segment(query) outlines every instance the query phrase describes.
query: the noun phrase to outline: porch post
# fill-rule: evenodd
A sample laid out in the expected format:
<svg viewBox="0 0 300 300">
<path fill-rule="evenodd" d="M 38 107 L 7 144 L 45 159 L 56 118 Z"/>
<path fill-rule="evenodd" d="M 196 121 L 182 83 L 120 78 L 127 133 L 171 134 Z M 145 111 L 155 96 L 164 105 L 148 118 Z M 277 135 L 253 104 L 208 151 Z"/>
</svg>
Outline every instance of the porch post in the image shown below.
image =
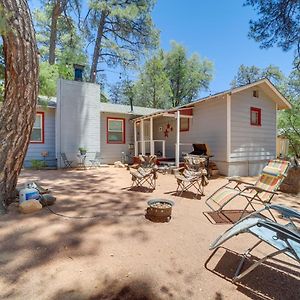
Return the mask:
<svg viewBox="0 0 300 300">
<path fill-rule="evenodd" d="M 154 155 L 154 149 L 153 134 L 153 117 L 150 117 L 150 154 L 153 155 Z"/>
<path fill-rule="evenodd" d="M 180 143 L 180 113 L 179 109 L 176 113 L 176 139 L 175 156 L 175 162 L 177 167 L 179 167 L 179 159 Z"/>
<path fill-rule="evenodd" d="M 163 140 L 162 143 L 162 155 L 164 159 L 165 157 L 165 140 Z"/>
<path fill-rule="evenodd" d="M 231 150 L 231 95 L 229 94 L 226 95 L 227 113 L 227 146 L 226 153 L 227 151 L 226 159 L 228 163 L 230 162 Z"/>
<path fill-rule="evenodd" d="M 138 149 L 137 134 L 137 123 L 135 120 L 134 125 L 134 155 L 137 156 L 138 154 Z"/>
<path fill-rule="evenodd" d="M 145 155 L 145 147 L 144 132 L 144 120 L 142 119 L 140 123 L 140 128 L 141 144 L 141 149 L 142 155 Z"/>
</svg>

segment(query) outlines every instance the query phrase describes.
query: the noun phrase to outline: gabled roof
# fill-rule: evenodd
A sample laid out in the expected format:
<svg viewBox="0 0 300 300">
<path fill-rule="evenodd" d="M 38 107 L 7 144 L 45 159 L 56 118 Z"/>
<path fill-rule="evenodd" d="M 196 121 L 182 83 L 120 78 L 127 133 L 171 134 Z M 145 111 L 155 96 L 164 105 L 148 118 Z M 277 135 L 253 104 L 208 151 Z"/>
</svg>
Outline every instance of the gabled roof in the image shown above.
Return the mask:
<svg viewBox="0 0 300 300">
<path fill-rule="evenodd" d="M 292 107 L 291 103 L 286 99 L 270 81 L 266 78 L 253 82 L 253 83 L 223 91 L 194 101 L 190 103 L 186 104 L 159 112 L 156 112 L 149 115 L 146 117 L 163 115 L 164 113 L 171 112 L 190 107 L 192 107 L 196 104 L 206 101 L 211 101 L 221 96 L 225 96 L 227 94 L 233 94 L 238 93 L 244 90 L 257 87 L 261 87 L 264 91 L 277 105 L 277 109 L 280 110 L 287 109 L 291 109 Z M 137 120 L 142 119 L 143 117 L 134 119 Z"/>
<path fill-rule="evenodd" d="M 127 105 L 117 104 L 100 102 L 100 110 L 101 112 L 118 113 L 129 114 L 142 116 L 152 114 L 157 112 L 162 111 L 162 110 L 151 108 L 137 106 L 133 106 L 133 111 L 131 111 L 131 106 Z"/>
<path fill-rule="evenodd" d="M 202 98 L 199 99 L 188 104 L 180 106 L 179 108 L 192 106 L 196 103 L 197 103 L 214 98 L 228 94 L 234 94 L 250 88 L 258 87 L 258 86 L 262 88 L 271 99 L 272 100 L 278 105 L 277 108 L 279 110 L 287 109 L 291 109 L 292 107 L 291 103 L 287 100 L 271 82 L 271 81 L 266 78 L 265 78 L 255 82 L 238 87 L 227 90 Z"/>
</svg>

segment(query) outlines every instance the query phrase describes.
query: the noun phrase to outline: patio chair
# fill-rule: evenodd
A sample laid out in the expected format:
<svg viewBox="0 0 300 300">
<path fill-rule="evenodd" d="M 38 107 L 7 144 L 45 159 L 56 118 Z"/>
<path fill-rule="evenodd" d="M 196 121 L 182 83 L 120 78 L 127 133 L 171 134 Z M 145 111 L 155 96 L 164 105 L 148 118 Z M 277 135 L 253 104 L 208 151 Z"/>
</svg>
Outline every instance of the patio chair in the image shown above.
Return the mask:
<svg viewBox="0 0 300 300">
<path fill-rule="evenodd" d="M 88 160 L 91 162 L 91 168 L 94 167 L 96 168 L 101 166 L 100 159 L 101 159 L 100 152 L 96 152 L 95 154 L 95 158 L 93 159 Z"/>
<path fill-rule="evenodd" d="M 276 159 L 270 161 L 268 165 L 263 170 L 255 184 L 252 184 L 244 181 L 237 177 L 233 177 L 229 178 L 227 183 L 214 192 L 206 201 L 207 206 L 214 212 L 223 214 L 226 219 L 226 215 L 222 213 L 224 207 L 228 204 L 235 200 L 240 196 L 245 198 L 247 202 L 243 210 L 240 219 L 250 206 L 254 212 L 256 210 L 253 205 L 255 201 L 262 204 L 270 203 L 287 174 L 290 165 L 289 161 L 285 161 Z"/>
<path fill-rule="evenodd" d="M 155 155 L 141 155 L 141 154 L 136 157 L 136 164 L 135 162 L 132 166 L 132 168 L 138 169 L 139 167 L 146 168 L 146 169 L 155 167 L 157 164 L 157 156 Z"/>
<path fill-rule="evenodd" d="M 206 262 L 206 267 L 208 262 L 222 244 L 231 238 L 242 233 L 249 233 L 258 238 L 258 241 L 251 247 L 242 254 L 242 257 L 233 278 L 233 282 L 239 280 L 267 260 L 276 256 L 282 253 L 285 254 L 296 261 L 300 264 L 300 232 L 293 220 L 300 221 L 300 212 L 296 210 L 280 205 L 269 205 L 258 212 L 252 213 L 236 223 L 215 240 L 210 246 L 210 250 L 215 250 Z M 263 242 L 275 248 L 276 250 L 255 262 L 243 271 L 242 270 L 245 260 L 250 256 L 251 252 Z M 269 212 L 272 210 L 281 215 L 281 217 L 288 221 L 286 224 L 281 224 L 276 221 L 276 219 L 271 220 L 274 216 L 274 212 L 271 219 L 263 215 L 264 210 Z"/>
<path fill-rule="evenodd" d="M 72 167 L 72 163 L 73 161 L 67 159 L 67 157 L 65 153 L 61 153 L 61 157 L 66 168 L 70 168 Z"/>
<path fill-rule="evenodd" d="M 199 155 L 191 155 L 189 154 L 184 156 L 184 165 L 185 169 L 189 171 L 190 174 L 198 175 L 202 176 L 201 175 L 207 176 L 207 172 L 206 174 L 203 174 L 203 170 L 207 169 L 206 168 L 206 158 L 198 156 Z M 204 184 L 207 185 L 208 183 L 207 177 Z"/>
<path fill-rule="evenodd" d="M 131 170 L 130 172 L 132 179 L 132 187 L 136 186 L 137 187 L 143 187 L 144 185 L 148 185 L 149 188 L 154 190 L 156 187 L 157 174 L 157 170 L 155 167 L 151 168 L 148 168 L 138 167 L 138 169 Z"/>
<path fill-rule="evenodd" d="M 177 181 L 177 187 L 176 191 L 177 195 L 182 196 L 183 192 L 186 192 L 193 188 L 196 190 L 196 199 L 199 193 L 200 196 L 204 195 L 204 188 L 208 183 L 207 176 L 207 172 L 204 166 L 205 158 L 186 156 L 185 159 L 185 166 L 181 168 L 174 169 L 174 174 Z"/>
</svg>

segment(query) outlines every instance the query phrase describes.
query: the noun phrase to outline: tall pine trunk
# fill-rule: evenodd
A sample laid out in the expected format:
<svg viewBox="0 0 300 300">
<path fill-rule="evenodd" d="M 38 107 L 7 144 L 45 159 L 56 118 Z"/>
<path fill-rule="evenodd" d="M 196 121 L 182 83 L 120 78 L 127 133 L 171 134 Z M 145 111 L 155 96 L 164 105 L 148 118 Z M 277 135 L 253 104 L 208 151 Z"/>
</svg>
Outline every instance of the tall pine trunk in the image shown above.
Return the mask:
<svg viewBox="0 0 300 300">
<path fill-rule="evenodd" d="M 34 30 L 30 11 L 26 0 L 1 0 L 1 4 L 6 12 L 7 20 L 7 30 L 6 34 L 2 36 L 5 62 L 5 88 L 4 101 L 0 111 L 0 213 L 5 212 L 6 208 L 15 199 L 15 190 L 19 173 L 20 173 L 29 142 L 35 115 L 38 89 L 38 55 Z"/>
<path fill-rule="evenodd" d="M 98 63 L 100 55 L 101 44 L 104 28 L 106 20 L 107 15 L 108 17 L 108 13 L 107 11 L 103 11 L 101 14 L 101 15 L 98 28 L 97 33 L 93 55 L 93 57 L 90 74 L 90 82 L 94 83 L 96 82 L 97 68 Z"/>
<path fill-rule="evenodd" d="M 67 0 L 58 0 L 54 1 L 51 18 L 50 36 L 49 47 L 49 57 L 48 61 L 51 65 L 55 64 L 56 52 L 57 36 L 57 32 L 58 20 L 61 15 L 67 4 Z"/>
</svg>

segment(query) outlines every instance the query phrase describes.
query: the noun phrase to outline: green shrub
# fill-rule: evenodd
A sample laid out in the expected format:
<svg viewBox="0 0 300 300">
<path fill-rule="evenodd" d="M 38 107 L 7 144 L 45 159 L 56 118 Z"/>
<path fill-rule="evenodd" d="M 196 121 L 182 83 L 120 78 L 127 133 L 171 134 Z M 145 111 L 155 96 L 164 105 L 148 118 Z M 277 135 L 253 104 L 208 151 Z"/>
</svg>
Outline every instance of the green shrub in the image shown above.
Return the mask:
<svg viewBox="0 0 300 300">
<path fill-rule="evenodd" d="M 47 165 L 44 161 L 40 160 L 31 160 L 31 165 L 33 169 L 41 169 L 45 167 L 47 167 Z"/>
</svg>

